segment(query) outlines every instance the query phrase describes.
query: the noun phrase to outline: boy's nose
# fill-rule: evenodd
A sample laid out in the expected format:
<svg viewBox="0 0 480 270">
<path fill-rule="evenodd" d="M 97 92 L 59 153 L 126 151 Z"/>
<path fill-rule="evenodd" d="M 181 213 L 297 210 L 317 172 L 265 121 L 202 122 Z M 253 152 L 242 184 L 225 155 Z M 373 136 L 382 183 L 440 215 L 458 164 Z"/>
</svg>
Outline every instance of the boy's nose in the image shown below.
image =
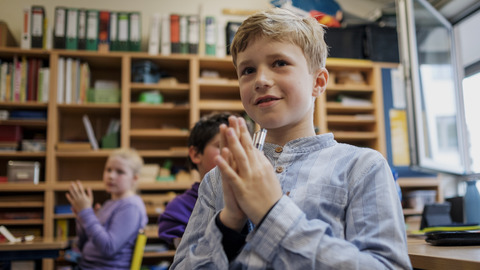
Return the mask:
<svg viewBox="0 0 480 270">
<path fill-rule="evenodd" d="M 258 67 L 260 68 L 257 68 L 255 83 L 255 89 L 258 90 L 269 87 L 272 85 L 272 81 L 270 76 L 269 73 L 268 69 L 263 67 Z"/>
</svg>

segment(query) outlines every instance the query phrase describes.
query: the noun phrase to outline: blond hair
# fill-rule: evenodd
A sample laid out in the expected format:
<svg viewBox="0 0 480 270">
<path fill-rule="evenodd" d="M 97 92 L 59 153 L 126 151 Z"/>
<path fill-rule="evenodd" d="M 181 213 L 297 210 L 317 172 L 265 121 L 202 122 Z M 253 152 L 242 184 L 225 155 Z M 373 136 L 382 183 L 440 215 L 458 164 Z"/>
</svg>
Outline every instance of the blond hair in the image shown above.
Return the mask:
<svg viewBox="0 0 480 270">
<path fill-rule="evenodd" d="M 133 175 L 139 175 L 140 171 L 144 164 L 143 158 L 141 157 L 135 149 L 121 148 L 123 149 L 118 149 L 113 151 L 109 156 L 109 159 L 114 158 L 120 158 L 125 160 L 128 161 L 129 166 L 132 170 L 133 171 Z"/>
<path fill-rule="evenodd" d="M 324 68 L 328 52 L 327 46 L 324 40 L 324 27 L 312 17 L 300 17 L 287 10 L 279 8 L 274 8 L 265 11 L 261 11 L 248 17 L 241 25 L 237 31 L 230 47 L 234 65 L 237 66 L 236 60 L 239 53 L 245 50 L 250 42 L 259 37 L 268 38 L 275 41 L 288 42 L 299 46 L 302 50 L 309 66 L 309 71 L 313 72 L 321 68 Z"/>
</svg>

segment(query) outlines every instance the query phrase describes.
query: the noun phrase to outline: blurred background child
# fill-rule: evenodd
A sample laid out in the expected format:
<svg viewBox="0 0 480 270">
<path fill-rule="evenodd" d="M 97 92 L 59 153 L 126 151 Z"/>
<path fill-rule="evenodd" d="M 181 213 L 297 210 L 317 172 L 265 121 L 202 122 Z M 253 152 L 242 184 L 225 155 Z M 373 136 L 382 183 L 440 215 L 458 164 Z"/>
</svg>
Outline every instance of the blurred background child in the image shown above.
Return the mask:
<svg viewBox="0 0 480 270">
<path fill-rule="evenodd" d="M 232 114 L 228 113 L 212 113 L 200 119 L 191 130 L 188 142 L 189 153 L 188 160 L 189 169 L 198 170 L 201 180 L 208 171 L 215 167 L 214 160 L 215 156 L 219 154 L 220 141 L 219 130 L 220 123 L 228 125 L 228 117 Z M 176 247 L 182 237 L 189 219 L 198 196 L 198 189 L 200 182 L 195 182 L 190 189 L 169 202 L 165 210 L 160 216 L 158 222 L 158 232 L 159 238 Z"/>
<path fill-rule="evenodd" d="M 107 193 L 111 194 L 111 199 L 106 201 L 96 213 L 93 208 L 93 194 L 90 187 L 85 189 L 80 181 L 72 182 L 68 192 L 66 196 L 76 217 L 76 231 L 78 238 L 78 247 L 81 252 L 81 257 L 78 262 L 78 266 L 82 269 L 130 269 L 131 260 L 136 239 L 140 229 L 144 228 L 148 220 L 144 203 L 140 197 L 135 193 L 136 185 L 143 162 L 142 158 L 134 149 L 121 149 L 113 151 L 106 163 L 103 175 L 103 180 Z"/>
</svg>

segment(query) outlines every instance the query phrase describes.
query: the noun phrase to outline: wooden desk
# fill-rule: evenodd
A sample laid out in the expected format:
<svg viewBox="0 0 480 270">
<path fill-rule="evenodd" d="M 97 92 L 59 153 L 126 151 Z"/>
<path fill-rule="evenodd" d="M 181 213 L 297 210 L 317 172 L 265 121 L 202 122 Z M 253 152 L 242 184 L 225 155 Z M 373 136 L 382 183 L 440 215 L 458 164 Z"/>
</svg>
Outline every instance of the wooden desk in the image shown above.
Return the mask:
<svg viewBox="0 0 480 270">
<path fill-rule="evenodd" d="M 39 269 L 38 265 L 42 259 L 49 258 L 58 258 L 60 251 L 69 247 L 69 240 L 61 240 L 49 238 L 37 238 L 32 241 L 26 242 L 19 242 L 15 243 L 5 242 L 0 243 L 0 261 L 6 263 L 5 267 L 9 268 L 10 261 L 25 260 L 36 260 L 37 269 Z"/>
<path fill-rule="evenodd" d="M 432 246 L 423 239 L 413 238 L 408 237 L 408 252 L 413 268 L 424 269 L 433 269 L 437 270 L 446 269 L 450 270 L 453 269 L 480 269 L 480 246 Z"/>
</svg>

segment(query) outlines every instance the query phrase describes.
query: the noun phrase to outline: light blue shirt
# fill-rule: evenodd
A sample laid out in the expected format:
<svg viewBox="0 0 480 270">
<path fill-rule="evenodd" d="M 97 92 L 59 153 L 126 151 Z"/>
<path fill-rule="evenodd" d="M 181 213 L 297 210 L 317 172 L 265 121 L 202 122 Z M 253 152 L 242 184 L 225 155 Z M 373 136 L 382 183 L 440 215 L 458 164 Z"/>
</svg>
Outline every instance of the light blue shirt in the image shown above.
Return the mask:
<svg viewBox="0 0 480 270">
<path fill-rule="evenodd" d="M 410 261 L 408 257 L 403 213 L 391 170 L 382 155 L 376 151 L 336 142 L 331 133 L 317 136 L 296 139 L 288 143 L 283 147 L 267 143 L 264 147 L 264 152 L 273 165 L 284 194 L 267 215 L 260 226 L 249 232 L 245 245 L 238 256 L 229 263 L 222 246 L 222 234 L 215 223 L 215 217 L 222 209 L 224 205 L 220 173 L 217 168 L 208 173 L 201 183 L 197 202 L 177 252 L 171 269 L 411 269 Z"/>
</svg>

